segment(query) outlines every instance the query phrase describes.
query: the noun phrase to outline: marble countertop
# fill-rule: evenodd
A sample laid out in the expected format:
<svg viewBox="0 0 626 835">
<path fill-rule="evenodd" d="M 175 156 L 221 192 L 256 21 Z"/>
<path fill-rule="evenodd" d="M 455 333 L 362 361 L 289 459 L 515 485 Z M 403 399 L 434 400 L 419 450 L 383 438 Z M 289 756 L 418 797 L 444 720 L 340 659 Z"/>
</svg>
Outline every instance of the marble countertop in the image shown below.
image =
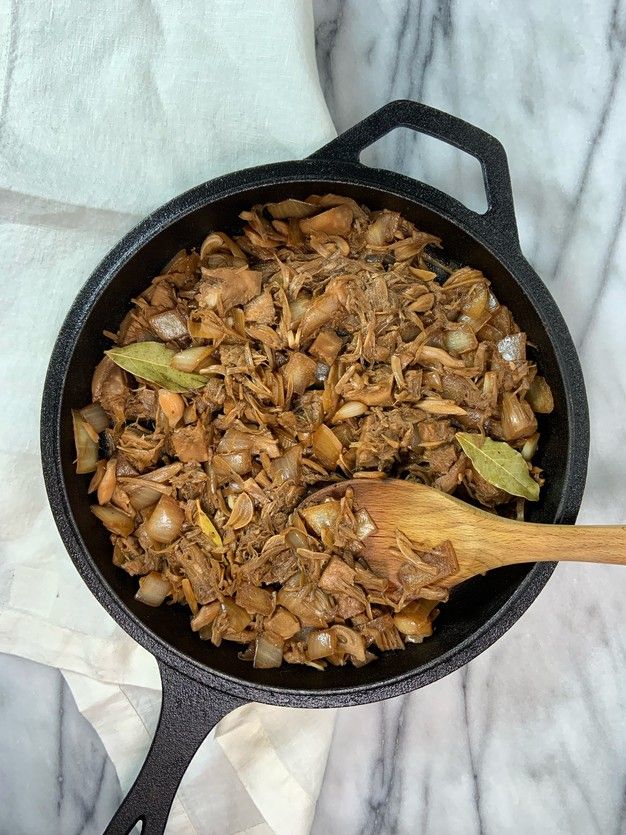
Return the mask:
<svg viewBox="0 0 626 835">
<path fill-rule="evenodd" d="M 617 0 L 581 0 L 574 4 L 485 0 L 464 4 L 443 0 L 315 0 L 316 44 L 321 85 L 337 130 L 342 131 L 390 99 L 410 97 L 451 112 L 497 136 L 507 148 L 523 252 L 554 294 L 576 341 L 587 382 L 592 428 L 591 467 L 579 522 L 626 523 L 626 418 L 626 329 L 622 323 L 626 308 L 626 131 L 626 4 Z M 316 835 L 472 835 L 476 833 L 564 835 L 623 835 L 626 831 L 626 635 L 624 620 L 626 573 L 613 567 L 562 565 L 523 619 L 487 652 L 453 675 L 407 697 L 339 712 L 312 831 Z M 10 656 L 0 655 L 0 835 L 100 833 L 122 797 L 117 776 L 95 731 L 78 710 L 59 671 Z M 480 174 L 471 158 L 399 129 L 367 152 L 364 162 L 404 172 L 438 186 L 478 209 L 484 202 Z"/>
</svg>

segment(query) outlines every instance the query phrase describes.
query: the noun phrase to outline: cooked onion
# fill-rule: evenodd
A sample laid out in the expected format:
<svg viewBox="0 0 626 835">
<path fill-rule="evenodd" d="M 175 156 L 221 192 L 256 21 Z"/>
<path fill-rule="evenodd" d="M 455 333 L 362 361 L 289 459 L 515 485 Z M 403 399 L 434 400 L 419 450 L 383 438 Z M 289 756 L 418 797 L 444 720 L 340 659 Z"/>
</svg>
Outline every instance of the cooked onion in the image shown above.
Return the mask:
<svg viewBox="0 0 626 835">
<path fill-rule="evenodd" d="M 91 510 L 103 523 L 110 532 L 123 536 L 128 536 L 134 531 L 134 520 L 117 508 L 111 505 L 97 506 L 99 505 L 92 505 Z"/>
<path fill-rule="evenodd" d="M 147 605 L 155 607 L 160 606 L 171 592 L 171 584 L 161 573 L 154 571 L 140 578 L 139 583 L 139 589 L 135 595 L 135 599 Z"/>
<path fill-rule="evenodd" d="M 255 643 L 253 665 L 256 669 L 266 669 L 277 668 L 281 666 L 283 657 L 283 642 L 277 638 L 270 640 L 266 634 L 260 634 L 257 638 Z"/>
<path fill-rule="evenodd" d="M 539 438 L 539 433 L 536 433 L 527 439 L 521 451 L 522 455 L 526 461 L 530 462 L 534 456 L 536 452 L 538 444 Z"/>
<path fill-rule="evenodd" d="M 337 645 L 337 635 L 329 630 L 314 630 L 308 635 L 307 648 L 307 654 L 310 660 L 316 660 L 322 658 L 326 658 L 335 653 Z"/>
<path fill-rule="evenodd" d="M 504 392 L 502 399 L 501 422 L 504 439 L 508 441 L 519 439 L 534 434 L 537 428 L 537 423 L 529 404 L 524 401 L 520 401 L 516 395 L 510 392 Z"/>
<path fill-rule="evenodd" d="M 339 625 L 334 625 L 329 630 L 335 638 L 337 643 L 337 647 L 342 651 L 351 655 L 358 661 L 365 661 L 365 640 L 363 636 L 348 627 Z"/>
<path fill-rule="evenodd" d="M 342 444 L 332 430 L 323 423 L 314 432 L 311 439 L 313 453 L 319 462 L 324 466 L 333 470 L 336 466 L 342 451 Z"/>
<path fill-rule="evenodd" d="M 170 363 L 172 367 L 178 370 L 190 373 L 201 367 L 213 353 L 213 348 L 202 346 L 196 346 L 182 350 L 175 354 Z"/>
<path fill-rule="evenodd" d="M 99 403 L 92 403 L 80 410 L 81 415 L 93 428 L 98 434 L 108 427 L 110 422 L 107 414 Z"/>
<path fill-rule="evenodd" d="M 96 471 L 98 461 L 98 449 L 99 445 L 97 432 L 78 411 L 72 409 L 72 414 L 74 437 L 76 452 L 76 474 L 84 474 Z"/>
<path fill-rule="evenodd" d="M 221 611 L 228 621 L 229 628 L 234 632 L 241 632 L 247 627 L 251 620 L 251 616 L 242 607 L 238 605 L 229 598 L 225 598 L 221 604 Z"/>
<path fill-rule="evenodd" d="M 368 407 L 363 402 L 355 401 L 350 401 L 345 403 L 337 410 L 332 419 L 332 423 L 336 424 L 352 418 L 359 417 L 368 411 Z"/>
<path fill-rule="evenodd" d="M 444 335 L 444 341 L 447 351 L 452 354 L 462 354 L 474 350 L 478 344 L 475 334 L 468 326 L 461 326 L 453 330 L 446 331 Z"/>
<path fill-rule="evenodd" d="M 254 514 L 254 510 L 252 502 L 247 493 L 243 493 L 238 496 L 233 505 L 232 511 L 228 520 L 225 524 L 225 527 L 229 527 L 235 530 L 242 528 L 249 524 Z"/>
<path fill-rule="evenodd" d="M 162 487 L 151 486 L 149 479 L 137 479 L 125 480 L 124 487 L 125 491 L 129 498 L 130 503 L 135 510 L 139 511 L 156 504 L 162 495 L 168 492 L 168 488 Z"/>
<path fill-rule="evenodd" d="M 531 383 L 527 395 L 527 399 L 535 413 L 543 414 L 547 414 L 552 412 L 554 408 L 554 402 L 552 393 L 550 387 L 543 376 L 536 375 Z"/>
<path fill-rule="evenodd" d="M 410 603 L 394 615 L 394 622 L 398 630 L 406 636 L 417 637 L 423 638 L 432 635 L 433 630 L 432 625 L 431 614 L 436 605 L 436 601 L 428 600 L 418 600 Z"/>
<path fill-rule="evenodd" d="M 146 521 L 145 525 L 148 535 L 156 542 L 164 544 L 170 543 L 180 534 L 184 520 L 185 515 L 179 504 L 171 497 L 167 495 L 162 495 L 150 516 Z"/>
<path fill-rule="evenodd" d="M 341 514 L 341 506 L 339 502 L 334 500 L 328 500 L 316 505 L 301 508 L 300 512 L 309 526 L 316 534 L 320 535 L 325 528 L 334 528 L 338 521 Z"/>
</svg>

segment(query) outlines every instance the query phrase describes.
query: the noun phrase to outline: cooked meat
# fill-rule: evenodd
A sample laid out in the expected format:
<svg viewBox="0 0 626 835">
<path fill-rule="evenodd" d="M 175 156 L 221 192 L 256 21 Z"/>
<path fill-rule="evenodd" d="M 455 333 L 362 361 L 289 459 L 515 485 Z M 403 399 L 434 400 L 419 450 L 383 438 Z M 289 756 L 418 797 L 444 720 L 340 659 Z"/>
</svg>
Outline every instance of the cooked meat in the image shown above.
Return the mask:
<svg viewBox="0 0 626 835">
<path fill-rule="evenodd" d="M 447 599 L 445 579 L 459 570 L 452 543 L 428 548 L 396 531 L 399 584 L 374 573 L 363 559 L 363 540 L 376 530 L 366 510 L 354 506 L 350 490 L 342 500 L 298 509 L 304 497 L 326 483 L 353 476 L 410 478 L 509 515 L 519 515 L 524 501 L 504 491 L 477 458 L 485 438 L 500 441 L 510 454 L 526 460 L 532 489 L 543 483 L 542 471 L 531 462 L 539 439 L 537 416 L 550 412 L 555 404 L 548 384 L 528 357 L 526 338 L 479 269 L 445 264 L 440 241 L 393 211 L 372 211 L 341 195 L 312 195 L 306 200 L 289 199 L 244 210 L 240 236 L 211 231 L 196 252 L 180 251 L 131 306 L 113 339 L 116 347 L 94 369 L 91 405 L 73 413 L 78 473 L 90 473 L 96 514 L 112 534 L 114 564 L 140 580 L 139 600 L 151 606 L 167 601 L 190 609 L 192 629 L 204 640 L 245 644 L 241 657 L 264 669 L 286 662 L 324 666 L 369 663 L 380 652 L 403 649 L 405 641 L 420 641 L 432 633 L 437 603 Z M 471 447 L 460 448 L 464 430 L 474 433 Z"/>
</svg>

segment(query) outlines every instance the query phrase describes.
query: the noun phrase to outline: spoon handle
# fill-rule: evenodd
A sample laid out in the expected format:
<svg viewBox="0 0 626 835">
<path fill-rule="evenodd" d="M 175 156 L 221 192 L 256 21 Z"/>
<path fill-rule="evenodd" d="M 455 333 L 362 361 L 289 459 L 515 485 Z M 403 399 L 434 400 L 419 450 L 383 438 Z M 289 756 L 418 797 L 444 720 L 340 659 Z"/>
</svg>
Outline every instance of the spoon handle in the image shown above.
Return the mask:
<svg viewBox="0 0 626 835">
<path fill-rule="evenodd" d="M 493 539 L 490 543 L 489 563 L 494 567 L 534 561 L 572 561 L 626 565 L 626 525 L 602 526 L 553 525 L 522 522 L 500 519 L 493 527 Z"/>
</svg>

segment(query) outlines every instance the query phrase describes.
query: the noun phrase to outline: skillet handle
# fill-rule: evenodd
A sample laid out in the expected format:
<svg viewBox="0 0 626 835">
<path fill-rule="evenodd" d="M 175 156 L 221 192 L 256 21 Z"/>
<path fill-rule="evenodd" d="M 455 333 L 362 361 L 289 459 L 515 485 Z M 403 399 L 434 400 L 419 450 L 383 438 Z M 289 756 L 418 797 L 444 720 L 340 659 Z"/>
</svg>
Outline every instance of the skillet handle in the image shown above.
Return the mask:
<svg viewBox="0 0 626 835">
<path fill-rule="evenodd" d="M 396 100 L 387 104 L 324 146 L 308 158 L 315 159 L 341 160 L 358 164 L 363 150 L 396 128 L 405 127 L 441 140 L 475 157 L 481 164 L 488 208 L 484 214 L 474 212 L 450 196 L 432 187 L 422 184 L 427 189 L 430 202 L 447 215 L 464 220 L 483 231 L 493 235 L 494 227 L 519 249 L 519 242 L 508 163 L 504 148 L 496 138 L 476 127 L 450 114 L 411 100 Z"/>
<path fill-rule="evenodd" d="M 211 729 L 227 714 L 246 703 L 236 697 L 209 688 L 159 662 L 159 668 L 162 684 L 162 707 L 155 735 L 145 761 L 135 782 L 106 829 L 104 835 L 128 835 L 136 824 L 142 822 L 141 835 L 161 835 L 165 830 L 172 803 L 181 780 L 191 760 Z"/>
</svg>

